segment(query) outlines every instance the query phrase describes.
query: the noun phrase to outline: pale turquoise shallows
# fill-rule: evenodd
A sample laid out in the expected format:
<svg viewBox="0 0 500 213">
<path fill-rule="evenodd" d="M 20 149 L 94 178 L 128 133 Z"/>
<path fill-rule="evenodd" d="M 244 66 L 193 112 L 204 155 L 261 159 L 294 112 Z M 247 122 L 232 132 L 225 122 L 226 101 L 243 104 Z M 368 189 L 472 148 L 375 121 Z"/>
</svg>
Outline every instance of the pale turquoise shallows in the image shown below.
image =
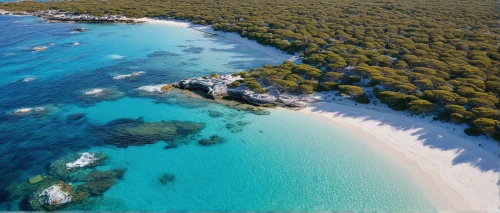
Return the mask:
<svg viewBox="0 0 500 213">
<path fill-rule="evenodd" d="M 326 122 L 287 109 L 270 109 L 270 115 L 257 115 L 227 107 L 199 98 L 190 98 L 175 90 L 171 96 L 147 96 L 136 92 L 140 86 L 174 82 L 184 78 L 220 73 L 228 73 L 259 66 L 265 63 L 280 64 L 282 59 L 274 58 L 222 37 L 205 35 L 192 29 L 153 24 L 133 25 L 46 23 L 31 17 L 0 16 L 0 27 L 10 27 L 11 31 L 0 33 L 0 61 L 2 77 L 0 81 L 0 110 L 6 113 L 0 122 L 0 137 L 4 139 L 0 147 L 0 160 L 5 167 L 1 168 L 1 174 L 16 174 L 1 176 L 3 182 L 21 182 L 34 175 L 47 172 L 47 165 L 56 159 L 67 154 L 86 151 L 102 151 L 109 156 L 108 164 L 96 168 L 100 171 L 115 168 L 126 169 L 125 176 L 89 206 L 71 206 L 67 209 L 124 211 L 133 210 L 156 211 L 420 211 L 433 211 L 432 205 L 403 169 L 396 166 L 381 154 L 370 149 L 356 136 Z M 165 150 L 166 143 L 161 141 L 154 144 L 119 148 L 93 141 L 92 127 L 103 125 L 115 119 L 141 117 L 148 122 L 179 120 L 205 123 L 205 129 L 188 139 L 192 143 Z M 113 100 L 87 103 L 81 100 L 82 93 L 95 88 L 112 88 L 123 93 L 123 97 Z M 9 114 L 13 109 L 51 105 L 53 111 L 45 115 L 12 118 Z M 207 147 L 198 145 L 197 141 L 217 134 L 224 139 L 223 143 Z M 145 70 L 145 75 L 132 79 L 116 80 L 111 77 Z M 1 200 L 0 210 L 19 210 L 19 203 Z M 158 180 L 165 173 L 175 174 L 175 180 L 165 185 Z M 85 113 L 85 118 L 75 123 L 65 119 L 75 113 Z M 48 46 L 47 51 L 31 52 L 34 46 Z M 91 29 L 82 33 L 70 33 L 79 26 Z M 26 77 L 36 78 L 29 82 L 21 82 Z M 216 116 L 210 116 L 209 112 L 218 112 Z"/>
</svg>

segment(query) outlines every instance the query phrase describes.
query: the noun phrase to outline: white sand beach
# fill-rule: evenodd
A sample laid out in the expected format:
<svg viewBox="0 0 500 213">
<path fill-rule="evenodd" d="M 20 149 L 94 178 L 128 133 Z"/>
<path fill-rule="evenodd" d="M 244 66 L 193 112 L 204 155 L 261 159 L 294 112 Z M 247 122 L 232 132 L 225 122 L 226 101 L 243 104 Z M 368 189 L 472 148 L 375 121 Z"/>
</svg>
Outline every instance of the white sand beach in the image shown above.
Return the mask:
<svg viewBox="0 0 500 213">
<path fill-rule="evenodd" d="M 379 106 L 358 104 L 348 99 L 333 101 L 331 95 L 328 101 L 322 101 L 312 104 L 299 112 L 306 113 L 319 119 L 324 119 L 347 130 L 357 136 L 372 149 L 379 152 L 406 170 L 433 203 L 439 211 L 450 212 L 498 212 L 500 205 L 500 182 L 499 175 L 500 169 L 499 148 L 497 142 L 484 136 L 478 137 L 467 136 L 462 132 L 466 125 L 455 125 L 433 121 L 431 116 L 423 117 L 409 117 L 408 113 L 393 111 L 385 106 Z M 324 100 L 324 96 L 318 96 Z"/>
<path fill-rule="evenodd" d="M 215 34 L 225 38 L 229 39 L 246 46 L 247 48 L 255 50 L 265 54 L 272 58 L 279 59 L 283 61 L 288 60 L 295 60 L 298 56 L 293 56 L 275 48 L 268 46 L 264 46 L 259 44 L 254 40 L 250 40 L 246 38 L 242 38 L 239 34 L 230 32 L 215 31 L 210 25 L 196 25 L 189 22 L 184 21 L 172 20 L 160 19 L 143 18 L 139 19 L 135 19 L 135 20 L 152 24 L 162 24 L 171 26 L 175 26 L 192 29 L 212 34 Z"/>
</svg>

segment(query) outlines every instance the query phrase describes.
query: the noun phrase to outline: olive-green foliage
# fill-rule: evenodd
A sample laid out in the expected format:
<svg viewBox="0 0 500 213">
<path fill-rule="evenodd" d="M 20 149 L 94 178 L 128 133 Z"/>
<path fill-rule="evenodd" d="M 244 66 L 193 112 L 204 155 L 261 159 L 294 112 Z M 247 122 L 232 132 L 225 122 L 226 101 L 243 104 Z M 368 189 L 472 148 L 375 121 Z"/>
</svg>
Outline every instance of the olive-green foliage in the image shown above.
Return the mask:
<svg viewBox="0 0 500 213">
<path fill-rule="evenodd" d="M 341 85 L 337 87 L 339 87 L 339 91 L 344 94 L 351 96 L 353 99 L 354 100 L 360 103 L 366 104 L 370 102 L 364 91 L 361 87 L 357 86 L 347 85 Z"/>
<path fill-rule="evenodd" d="M 411 113 L 415 114 L 419 114 L 427 112 L 431 112 L 433 110 L 433 106 L 431 102 L 424 100 L 418 99 L 420 100 L 414 100 L 408 103 L 408 108 Z"/>
<path fill-rule="evenodd" d="M 126 15 L 130 17 L 161 17 L 187 20 L 197 24 L 211 24 L 215 30 L 234 32 L 265 45 L 269 45 L 290 53 L 298 53 L 304 57 L 305 64 L 298 65 L 288 62 L 276 67 L 266 66 L 247 73 L 237 74 L 244 78 L 262 78 L 265 84 L 275 85 L 286 91 L 299 93 L 302 80 L 337 82 L 346 77 L 330 72 L 341 73 L 346 72 L 346 76 L 357 75 L 361 81 L 368 79 L 370 86 L 375 86 L 404 95 L 416 95 L 436 105 L 438 109 L 448 105 L 466 106 L 468 113 L 460 112 L 449 112 L 447 118 L 455 120 L 461 117 L 453 113 L 461 114 L 469 124 L 474 125 L 470 119 L 488 118 L 498 121 L 491 113 L 470 112 L 475 108 L 498 110 L 500 89 L 500 54 L 497 43 L 500 32 L 498 25 L 498 2 L 494 0 L 473 1 L 457 0 L 424 1 L 420 0 L 378 1 L 352 0 L 313 0 L 309 1 L 291 0 L 266 1 L 262 0 L 237 1 L 233 0 L 111 0 L 107 1 L 95 0 L 76 0 L 72 1 L 51 1 L 44 3 L 30 1 L 0 4 L 0 8 L 12 11 L 53 9 L 98 15 L 109 14 Z M 322 84 L 322 87 L 306 84 L 317 90 L 334 83 Z M 401 109 L 407 107 L 406 103 L 395 105 L 393 109 Z M 286 78 L 289 74 L 295 74 L 304 79 Z M 254 88 L 260 91 L 260 83 L 249 83 Z M 345 66 L 353 66 L 354 70 L 344 71 Z"/>
<path fill-rule="evenodd" d="M 266 89 L 262 87 L 260 83 L 254 78 L 245 78 L 245 83 L 248 88 L 255 92 L 260 93 L 265 93 L 266 91 Z"/>
<path fill-rule="evenodd" d="M 233 88 L 239 87 L 241 83 L 239 81 L 236 81 L 232 82 L 232 83 L 228 85 L 228 87 Z"/>
</svg>

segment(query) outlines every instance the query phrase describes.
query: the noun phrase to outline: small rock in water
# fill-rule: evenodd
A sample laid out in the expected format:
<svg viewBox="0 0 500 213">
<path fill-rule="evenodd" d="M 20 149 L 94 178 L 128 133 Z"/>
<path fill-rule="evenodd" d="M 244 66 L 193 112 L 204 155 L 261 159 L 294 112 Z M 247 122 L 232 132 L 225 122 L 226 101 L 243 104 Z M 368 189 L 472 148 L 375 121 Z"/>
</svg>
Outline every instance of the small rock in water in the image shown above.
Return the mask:
<svg viewBox="0 0 500 213">
<path fill-rule="evenodd" d="M 69 122 L 73 121 L 77 121 L 85 117 L 86 114 L 84 113 L 75 113 L 73 114 L 72 114 L 68 116 L 67 115 L 66 121 Z"/>
<path fill-rule="evenodd" d="M 47 49 L 47 47 L 39 46 L 36 47 L 35 48 L 34 46 L 33 51 L 38 52 L 39 51 L 43 51 Z"/>
<path fill-rule="evenodd" d="M 262 110 L 259 110 L 255 111 L 251 111 L 253 114 L 258 115 L 268 115 L 271 113 L 268 111 Z"/>
<path fill-rule="evenodd" d="M 168 149 L 177 148 L 177 145 L 175 144 L 168 144 L 168 145 L 164 147 L 164 149 Z"/>
<path fill-rule="evenodd" d="M 75 30 L 79 32 L 83 32 L 87 29 L 83 28 L 76 28 Z"/>
<path fill-rule="evenodd" d="M 162 185 L 165 185 L 175 180 L 175 176 L 173 174 L 165 173 L 165 174 L 161 176 L 159 180 Z"/>
<path fill-rule="evenodd" d="M 223 116 L 224 114 L 218 111 L 212 110 L 208 110 L 208 113 L 210 117 L 214 118 L 218 118 Z"/>
<path fill-rule="evenodd" d="M 203 146 L 208 146 L 220 143 L 223 141 L 222 137 L 221 137 L 217 135 L 213 135 L 208 139 L 202 139 L 198 141 L 199 144 Z"/>
</svg>

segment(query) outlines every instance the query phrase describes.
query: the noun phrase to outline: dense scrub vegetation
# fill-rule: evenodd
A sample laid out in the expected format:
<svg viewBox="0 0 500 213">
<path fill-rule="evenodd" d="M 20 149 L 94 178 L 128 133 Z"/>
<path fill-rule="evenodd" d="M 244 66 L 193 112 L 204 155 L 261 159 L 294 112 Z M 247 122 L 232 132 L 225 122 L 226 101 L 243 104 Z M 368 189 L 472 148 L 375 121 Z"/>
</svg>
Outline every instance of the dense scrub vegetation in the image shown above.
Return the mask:
<svg viewBox="0 0 500 213">
<path fill-rule="evenodd" d="M 373 1 L 351 0 L 314 0 L 310 1 L 288 0 L 267 1 L 263 0 L 238 1 L 230 0 L 74 0 L 75 1 L 41 3 L 29 2 L 0 4 L 0 8 L 12 11 L 54 9 L 99 15 L 108 14 L 118 14 L 133 17 L 165 17 L 188 20 L 200 24 L 211 24 L 217 30 L 230 31 L 255 40 L 264 45 L 270 45 L 290 53 L 300 53 L 305 64 L 297 65 L 287 62 L 279 66 L 264 66 L 244 74 L 244 82 L 258 92 L 266 92 L 261 83 L 272 84 L 284 91 L 309 94 L 320 90 L 338 90 L 362 103 L 370 102 L 361 86 L 374 88 L 370 93 L 395 110 L 407 110 L 416 114 L 435 112 L 440 119 L 458 124 L 467 123 L 471 126 L 465 133 L 473 135 L 484 134 L 500 140 L 499 102 L 500 86 L 500 48 L 498 42 L 500 31 L 498 24 L 500 16 L 500 3 L 495 0 L 441 0 L 437 1 L 419 0 L 377 0 Z"/>
</svg>

